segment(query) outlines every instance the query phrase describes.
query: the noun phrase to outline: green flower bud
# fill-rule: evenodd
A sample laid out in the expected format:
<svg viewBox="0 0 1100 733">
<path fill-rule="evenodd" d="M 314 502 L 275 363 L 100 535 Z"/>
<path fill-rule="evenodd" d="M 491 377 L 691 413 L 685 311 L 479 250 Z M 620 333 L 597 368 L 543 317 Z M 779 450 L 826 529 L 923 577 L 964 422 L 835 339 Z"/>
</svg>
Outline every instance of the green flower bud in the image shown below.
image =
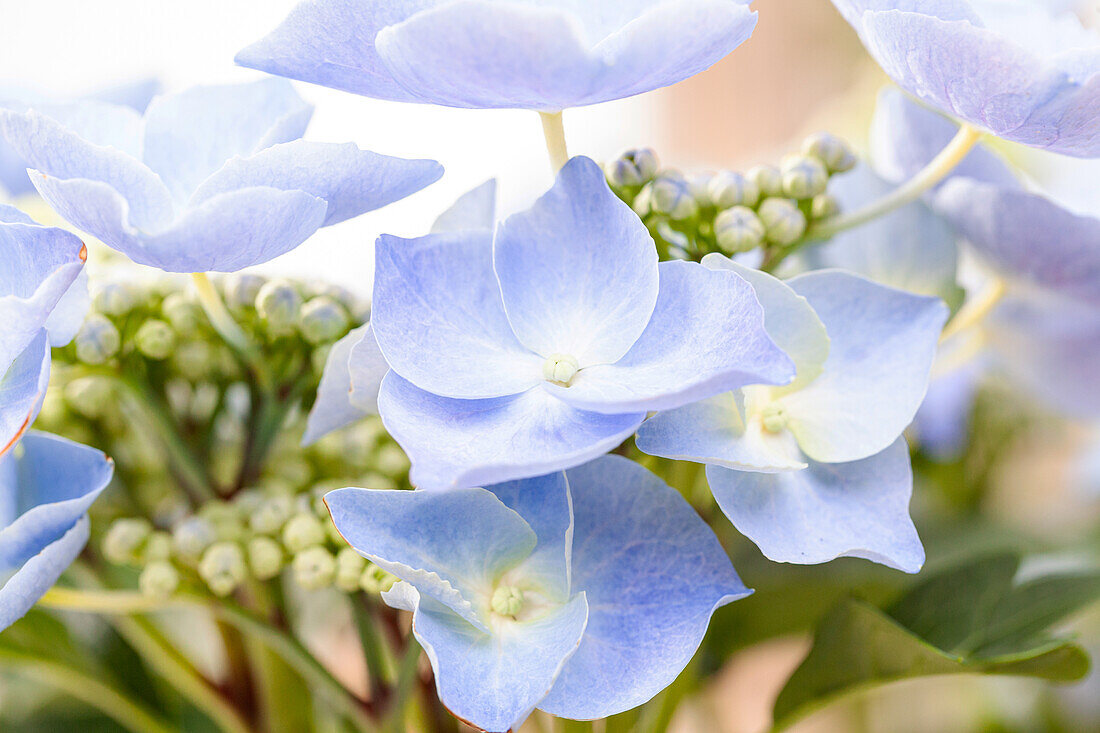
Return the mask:
<svg viewBox="0 0 1100 733">
<path fill-rule="evenodd" d="M 173 292 L 165 297 L 161 307 L 161 312 L 170 325 L 179 333 L 183 335 L 192 335 L 205 320 L 205 315 L 200 306 L 188 292 Z"/>
<path fill-rule="evenodd" d="M 113 392 L 112 385 L 108 379 L 100 377 L 81 377 L 73 380 L 65 385 L 63 392 L 65 402 L 77 413 L 89 419 L 94 419 L 102 415 L 104 411 L 110 406 Z"/>
<path fill-rule="evenodd" d="M 717 242 L 720 248 L 728 254 L 747 252 L 763 244 L 766 234 L 764 225 L 753 210 L 745 206 L 736 206 L 719 213 L 714 222 L 714 229 Z"/>
<path fill-rule="evenodd" d="M 154 319 L 145 321 L 134 336 L 136 348 L 147 358 L 158 361 L 166 359 L 174 350 L 176 343 L 176 334 L 169 324 L 161 320 Z"/>
<path fill-rule="evenodd" d="M 755 182 L 739 173 L 730 171 L 721 171 L 709 180 L 708 193 L 710 200 L 717 209 L 727 209 L 737 206 L 752 207 L 756 205 L 759 199 L 760 191 Z"/>
<path fill-rule="evenodd" d="M 783 186 L 782 175 L 776 167 L 768 165 L 760 165 L 752 168 L 745 174 L 747 179 L 756 185 L 760 197 L 764 198 L 782 195 Z"/>
<path fill-rule="evenodd" d="M 841 173 L 852 169 L 857 164 L 857 159 L 850 147 L 843 139 L 826 132 L 820 132 L 809 136 L 803 142 L 801 150 L 803 154 L 816 157 L 833 173 Z"/>
<path fill-rule="evenodd" d="M 172 531 L 173 549 L 177 557 L 189 561 L 197 561 L 202 555 L 205 550 L 218 540 L 214 525 L 206 517 L 192 516 L 177 524 Z"/>
<path fill-rule="evenodd" d="M 249 526 L 254 532 L 262 534 L 274 534 L 280 531 L 290 518 L 293 512 L 293 502 L 289 496 L 275 496 L 266 498 L 249 517 Z"/>
<path fill-rule="evenodd" d="M 199 381 L 211 375 L 217 367 L 217 357 L 216 352 L 212 345 L 204 341 L 196 340 L 182 342 L 176 349 L 173 355 L 173 364 L 180 374 L 185 378 L 192 381 Z"/>
<path fill-rule="evenodd" d="M 348 593 L 356 592 L 360 586 L 360 579 L 365 568 L 367 561 L 353 549 L 349 547 L 345 547 L 338 552 L 336 559 L 336 570 L 335 585 L 341 590 Z"/>
<path fill-rule="evenodd" d="M 389 590 L 397 580 L 397 578 L 378 566 L 368 562 L 366 568 L 364 569 L 360 578 L 360 587 L 364 592 L 375 594 L 385 592 Z"/>
<path fill-rule="evenodd" d="M 553 354 L 544 361 L 542 369 L 544 379 L 562 386 L 569 386 L 578 371 L 578 361 L 570 355 L 562 354 Z"/>
<path fill-rule="evenodd" d="M 247 547 L 248 563 L 253 576 L 259 580 L 264 581 L 274 578 L 281 572 L 284 564 L 284 556 L 282 547 L 276 540 L 265 536 L 257 536 L 250 540 Z"/>
<path fill-rule="evenodd" d="M 512 586 L 503 585 L 496 588 L 491 598 L 491 606 L 494 613 L 503 616 L 515 617 L 522 609 L 524 604 L 524 596 L 523 592 L 520 588 Z"/>
<path fill-rule="evenodd" d="M 199 511 L 200 516 L 208 520 L 213 526 L 217 539 L 223 542 L 235 542 L 242 538 L 245 532 L 243 521 L 235 507 L 223 501 L 211 501 L 202 506 Z"/>
<path fill-rule="evenodd" d="M 320 344 L 313 349 L 310 355 L 311 365 L 314 372 L 319 375 L 323 373 L 325 367 L 332 348 L 333 344 Z"/>
<path fill-rule="evenodd" d="M 199 575 L 216 596 L 225 597 L 234 591 L 247 577 L 247 569 L 244 556 L 240 546 L 234 542 L 223 541 L 213 545 L 204 552 L 198 568 Z"/>
<path fill-rule="evenodd" d="M 779 245 L 788 245 L 798 240 L 804 234 L 806 227 L 805 216 L 794 203 L 788 199 L 778 198 L 768 198 L 758 208 L 758 215 L 765 227 L 767 240 Z"/>
<path fill-rule="evenodd" d="M 161 531 L 155 531 L 150 535 L 146 541 L 141 554 L 142 559 L 148 563 L 166 561 L 171 557 L 172 543 L 172 535 L 167 532 Z"/>
<path fill-rule="evenodd" d="M 605 172 L 609 182 L 615 188 L 638 187 L 647 183 L 655 177 L 659 168 L 659 163 L 655 152 L 650 149 L 637 149 L 628 151 L 617 159 L 606 165 Z"/>
<path fill-rule="evenodd" d="M 113 323 L 103 316 L 97 313 L 92 313 L 84 322 L 74 340 L 77 357 L 81 362 L 94 365 L 103 364 L 117 353 L 120 347 L 121 336 Z"/>
<path fill-rule="evenodd" d="M 179 573 L 171 563 L 164 561 L 157 561 L 149 564 L 144 568 L 139 577 L 139 588 L 144 595 L 155 598 L 166 598 L 172 595 L 178 588 L 180 581 Z"/>
<path fill-rule="evenodd" d="M 319 545 L 307 548 L 296 554 L 292 562 L 292 569 L 296 582 L 302 587 L 308 590 L 320 590 L 332 585 L 336 572 L 336 562 L 331 552 Z"/>
<path fill-rule="evenodd" d="M 93 306 L 95 310 L 108 316 L 118 317 L 128 312 L 135 304 L 137 300 L 137 294 L 132 287 L 124 283 L 106 283 L 99 287 L 93 297 Z"/>
<path fill-rule="evenodd" d="M 825 191 L 827 187 L 829 178 L 828 172 L 820 160 L 811 156 L 787 156 L 781 166 L 781 170 L 784 194 L 790 198 L 799 199 L 809 199 Z"/>
<path fill-rule="evenodd" d="M 109 562 L 118 565 L 133 564 L 139 561 L 140 553 L 145 543 L 150 536 L 153 530 L 151 523 L 143 518 L 125 518 L 116 520 L 111 524 L 104 538 L 102 547 L 104 555 Z"/>
<path fill-rule="evenodd" d="M 302 306 L 302 298 L 298 290 L 287 280 L 277 279 L 266 282 L 259 290 L 255 303 L 256 311 L 263 320 L 269 332 L 274 335 L 286 335 L 293 332 Z"/>
<path fill-rule="evenodd" d="M 840 213 L 840 205 L 837 199 L 829 193 L 823 193 L 814 197 L 811 204 L 811 217 L 814 219 L 823 219 L 835 216 Z"/>
<path fill-rule="evenodd" d="M 256 275 L 241 273 L 234 273 L 223 278 L 222 287 L 227 307 L 238 310 L 254 306 L 258 294 L 265 282 L 264 278 Z"/>
<path fill-rule="evenodd" d="M 695 215 L 698 210 L 697 204 L 691 194 L 689 185 L 682 176 L 671 174 L 662 174 L 648 184 L 639 195 L 639 200 L 644 201 L 643 205 L 648 207 L 648 211 L 664 215 L 675 221 L 687 219 Z M 640 204 L 636 201 L 636 207 Z"/>
<path fill-rule="evenodd" d="M 325 527 L 317 517 L 311 513 L 302 513 L 294 515 L 285 525 L 282 532 L 282 540 L 285 547 L 292 553 L 298 553 L 311 546 L 322 544 L 326 539 Z"/>
<path fill-rule="evenodd" d="M 349 317 L 346 310 L 340 303 L 328 296 L 320 296 L 310 300 L 301 307 L 299 327 L 304 338 L 312 344 L 335 341 L 345 334 L 350 326 Z"/>
</svg>

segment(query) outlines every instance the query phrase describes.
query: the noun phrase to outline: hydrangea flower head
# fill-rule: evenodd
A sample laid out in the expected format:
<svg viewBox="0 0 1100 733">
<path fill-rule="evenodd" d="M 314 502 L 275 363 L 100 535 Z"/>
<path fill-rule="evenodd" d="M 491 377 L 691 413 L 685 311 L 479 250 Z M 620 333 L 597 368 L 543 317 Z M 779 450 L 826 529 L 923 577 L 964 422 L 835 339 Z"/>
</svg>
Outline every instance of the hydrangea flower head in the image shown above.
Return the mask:
<svg viewBox="0 0 1100 733">
<path fill-rule="evenodd" d="M 0 271 L 0 455 L 11 449 L 33 420 L 41 405 L 49 379 L 50 345 L 62 345 L 71 338 L 83 318 L 82 299 L 67 296 L 82 271 L 87 250 L 77 237 L 61 229 L 40 226 L 14 208 L 0 205 L 0 261 L 5 265 Z"/>
<path fill-rule="evenodd" d="M 749 38 L 757 21 L 746 0 L 617 0 L 613 2 L 581 2 L 570 0 L 305 0 L 268 36 L 237 54 L 237 62 L 247 67 L 381 99 L 472 108 L 523 108 L 550 112 L 632 96 L 681 81 L 708 68 Z"/>
<path fill-rule="evenodd" d="M 799 372 L 791 385 L 775 387 L 755 385 L 654 416 L 639 429 L 638 448 L 651 454 L 706 463 L 708 480 L 718 503 L 737 528 L 755 542 L 766 556 L 778 562 L 816 563 L 842 556 L 863 557 L 914 573 L 923 563 L 923 551 L 907 511 L 913 481 L 906 445 L 899 436 L 912 419 L 924 395 L 938 338 L 948 313 L 940 300 L 901 292 L 840 271 L 825 270 L 801 275 L 786 283 L 713 254 L 704 260 L 709 267 L 735 270 L 752 283 L 765 310 L 767 331 L 793 357 Z"/>
<path fill-rule="evenodd" d="M 782 384 L 793 378 L 793 364 L 764 331 L 763 313 L 748 283 L 736 274 L 681 261 L 658 264 L 654 242 L 637 216 L 609 190 L 600 168 L 588 158 L 575 158 L 564 167 L 555 186 L 528 211 L 514 215 L 498 227 L 495 237 L 484 231 L 438 233 L 412 241 L 383 236 L 377 247 L 372 329 L 391 372 L 382 380 L 378 406 L 385 426 L 411 457 L 413 484 L 429 489 L 481 485 L 572 467 L 610 450 L 635 431 L 648 410 L 669 409 L 749 383 Z"/>
<path fill-rule="evenodd" d="M 457 716 L 486 731 L 516 730 L 536 707 L 561 717 L 587 720 L 607 717 L 645 702 L 675 679 L 696 651 L 715 608 L 749 595 L 712 532 L 676 491 L 639 465 L 617 456 L 607 456 L 565 472 L 488 487 L 441 492 L 340 489 L 325 496 L 338 530 L 361 554 L 401 579 L 384 597 L 389 605 L 414 612 L 413 630 L 435 669 L 440 700 Z"/>
<path fill-rule="evenodd" d="M 1071 12 L 1059 12 L 1031 0 L 832 0 L 855 29 L 869 52 L 895 82 L 907 91 L 940 110 L 1005 139 L 1082 158 L 1100 155 L 1100 35 L 1084 26 Z"/>
<path fill-rule="evenodd" d="M 193 88 L 154 99 L 143 116 L 129 108 L 95 101 L 0 110 L 0 132 L 31 167 L 31 180 L 42 196 L 68 221 L 139 263 L 174 272 L 233 271 L 270 260 L 298 246 L 316 230 L 394 202 L 439 179 L 443 170 L 435 161 L 397 159 L 361 150 L 353 144 L 330 144 L 300 140 L 313 111 L 284 80 L 267 80 L 248 84 Z"/>
</svg>

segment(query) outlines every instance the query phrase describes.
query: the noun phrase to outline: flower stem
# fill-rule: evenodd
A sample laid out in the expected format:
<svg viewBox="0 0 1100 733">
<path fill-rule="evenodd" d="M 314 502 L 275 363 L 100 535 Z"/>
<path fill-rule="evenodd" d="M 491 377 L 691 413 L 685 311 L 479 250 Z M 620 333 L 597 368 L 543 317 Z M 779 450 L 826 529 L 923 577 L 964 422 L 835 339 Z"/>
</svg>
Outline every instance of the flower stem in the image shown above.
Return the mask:
<svg viewBox="0 0 1100 733">
<path fill-rule="evenodd" d="M 172 733 L 175 729 L 159 719 L 151 712 L 96 676 L 56 661 L 45 659 L 40 656 L 0 647 L 0 666 L 25 678 L 32 679 L 51 686 L 95 708 L 132 733 Z"/>
<path fill-rule="evenodd" d="M 268 389 L 271 381 L 262 358 L 245 332 L 233 318 L 214 285 L 206 273 L 192 273 L 191 277 L 200 303 L 215 330 L 249 367 L 264 389 Z"/>
<path fill-rule="evenodd" d="M 569 155 L 563 125 L 563 113 L 559 111 L 555 113 L 539 112 L 544 135 L 552 169 L 555 174 L 563 168 L 569 159 Z"/>
<path fill-rule="evenodd" d="M 908 181 L 885 196 L 861 209 L 822 220 L 813 226 L 806 234 L 806 241 L 826 239 L 836 234 L 859 226 L 914 201 L 945 178 L 966 156 L 982 136 L 979 130 L 964 123 L 954 137 L 940 153 Z"/>
<path fill-rule="evenodd" d="M 948 340 L 981 322 L 1003 298 L 1006 292 L 1006 286 L 1004 280 L 996 279 L 987 289 L 976 298 L 968 300 L 963 306 L 946 325 L 940 337 L 940 344 Z"/>
</svg>

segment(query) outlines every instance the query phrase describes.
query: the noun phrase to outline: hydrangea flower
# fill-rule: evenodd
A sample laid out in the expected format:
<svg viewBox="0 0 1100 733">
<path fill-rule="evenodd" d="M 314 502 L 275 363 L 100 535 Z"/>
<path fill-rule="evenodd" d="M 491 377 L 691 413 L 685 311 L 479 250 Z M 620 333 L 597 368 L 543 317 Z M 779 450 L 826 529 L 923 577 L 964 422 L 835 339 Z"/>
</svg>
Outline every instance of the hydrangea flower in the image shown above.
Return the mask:
<svg viewBox="0 0 1100 733">
<path fill-rule="evenodd" d="M 718 503 L 737 528 L 756 543 L 769 559 L 785 562 L 816 563 L 842 556 L 864 557 L 911 573 L 919 570 L 925 555 L 907 511 L 913 483 L 907 448 L 900 435 L 912 419 L 924 395 L 938 338 L 948 311 L 939 299 L 902 292 L 835 269 L 811 272 L 784 282 L 714 254 L 704 259 L 707 267 L 738 272 L 752 283 L 764 308 L 767 330 L 799 368 L 794 383 L 782 387 L 750 386 L 675 410 L 658 413 L 639 429 L 637 447 L 650 454 L 707 463 L 707 479 Z"/>
<path fill-rule="evenodd" d="M 8 145 L 4 138 L 0 135 L 0 196 L 5 190 L 9 196 L 14 197 L 35 193 L 35 189 L 27 174 L 27 161 Z M 159 90 L 159 82 L 155 79 L 144 79 L 138 81 L 102 90 L 87 98 L 99 101 L 128 106 L 140 113 L 144 111 L 153 97 Z M 22 103 L 47 103 L 51 102 L 40 94 L 21 89 L 2 88 L 0 92 L 0 107 L 10 107 L 15 99 Z"/>
<path fill-rule="evenodd" d="M 757 22 L 747 0 L 632 0 L 628 2 L 578 2 L 570 0 L 309 0 L 298 5 L 276 31 L 237 54 L 237 64 L 379 99 L 472 108 L 520 108 L 549 111 L 619 99 L 676 83 L 707 69 L 749 38 Z"/>
<path fill-rule="evenodd" d="M 142 117 L 127 107 L 94 102 L 0 110 L 0 132 L 30 164 L 35 188 L 66 220 L 138 262 L 172 272 L 233 271 L 270 260 L 298 246 L 316 230 L 394 202 L 439 179 L 443 169 L 434 161 L 392 158 L 361 150 L 353 144 L 331 144 L 300 140 L 313 111 L 283 80 L 267 80 L 248 84 L 194 88 L 154 99 Z"/>
<path fill-rule="evenodd" d="M 31 432 L 10 452 L 0 457 L 0 632 L 21 618 L 56 581 L 82 550 L 89 536 L 88 509 L 109 482 L 113 471 L 113 463 L 101 452 L 49 434 Z"/>
<path fill-rule="evenodd" d="M 674 680 L 696 651 L 715 609 L 749 594 L 713 533 L 676 491 L 641 466 L 619 456 L 606 456 L 570 471 L 488 487 L 441 492 L 340 489 L 325 496 L 337 528 L 359 553 L 401 579 L 384 597 L 389 605 L 414 612 L 413 631 L 432 663 L 440 699 L 455 715 L 486 731 L 516 730 L 536 707 L 561 717 L 587 720 L 606 717 L 642 704 Z"/>
<path fill-rule="evenodd" d="M 575 158 L 563 168 L 554 187 L 527 211 L 512 216 L 498 227 L 494 238 L 484 231 L 440 232 L 410 241 L 384 235 L 378 242 L 371 328 L 391 370 L 382 381 L 377 405 L 386 428 L 411 457 L 413 484 L 427 489 L 481 485 L 569 468 L 608 451 L 634 432 L 649 410 L 669 409 L 749 383 L 782 384 L 793 378 L 793 365 L 764 331 L 763 314 L 750 285 L 735 273 L 715 271 L 684 261 L 658 263 L 654 242 L 637 216 L 609 190 L 600 167 L 587 158 Z"/>
<path fill-rule="evenodd" d="M 82 270 L 87 251 L 77 236 L 60 229 L 40 226 L 14 208 L 0 205 L 0 303 L 0 456 L 11 449 L 31 423 L 41 406 L 49 379 L 50 345 L 62 345 L 71 338 L 83 318 L 86 301 L 78 291 L 67 297 Z"/>
<path fill-rule="evenodd" d="M 1081 158 L 1100 155 L 1100 34 L 1085 28 L 1071 12 L 1057 13 L 1032 0 L 833 0 L 835 6 L 855 29 L 871 55 L 900 87 L 940 110 L 1005 139 Z"/>
<path fill-rule="evenodd" d="M 309 445 L 330 432 L 351 424 L 368 415 L 377 414 L 378 395 L 382 379 L 390 369 L 377 345 L 372 328 L 369 323 L 353 330 L 333 345 L 326 362 L 314 405 L 309 414 L 302 445 Z M 496 208 L 496 180 L 491 179 L 460 197 L 453 205 L 437 218 L 431 229 L 433 233 L 471 231 L 491 232 L 495 222 Z"/>
</svg>

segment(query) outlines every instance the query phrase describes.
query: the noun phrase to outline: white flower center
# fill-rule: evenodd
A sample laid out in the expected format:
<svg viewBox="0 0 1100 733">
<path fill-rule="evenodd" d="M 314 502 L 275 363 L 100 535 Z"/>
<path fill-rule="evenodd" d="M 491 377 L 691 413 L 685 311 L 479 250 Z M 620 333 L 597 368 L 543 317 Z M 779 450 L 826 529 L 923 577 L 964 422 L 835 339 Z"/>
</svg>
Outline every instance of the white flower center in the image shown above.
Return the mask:
<svg viewBox="0 0 1100 733">
<path fill-rule="evenodd" d="M 494 613 L 503 616 L 514 617 L 522 611 L 524 606 L 524 593 L 519 587 L 508 585 L 501 585 L 496 588 L 491 598 L 491 607 Z"/>
<path fill-rule="evenodd" d="M 568 388 L 578 371 L 578 363 L 574 356 L 556 353 L 547 358 L 544 362 L 542 372 L 546 380 Z"/>
<path fill-rule="evenodd" d="M 773 402 L 767 405 L 761 412 L 761 422 L 765 430 L 771 433 L 779 433 L 787 427 L 788 419 L 781 405 Z"/>
</svg>

